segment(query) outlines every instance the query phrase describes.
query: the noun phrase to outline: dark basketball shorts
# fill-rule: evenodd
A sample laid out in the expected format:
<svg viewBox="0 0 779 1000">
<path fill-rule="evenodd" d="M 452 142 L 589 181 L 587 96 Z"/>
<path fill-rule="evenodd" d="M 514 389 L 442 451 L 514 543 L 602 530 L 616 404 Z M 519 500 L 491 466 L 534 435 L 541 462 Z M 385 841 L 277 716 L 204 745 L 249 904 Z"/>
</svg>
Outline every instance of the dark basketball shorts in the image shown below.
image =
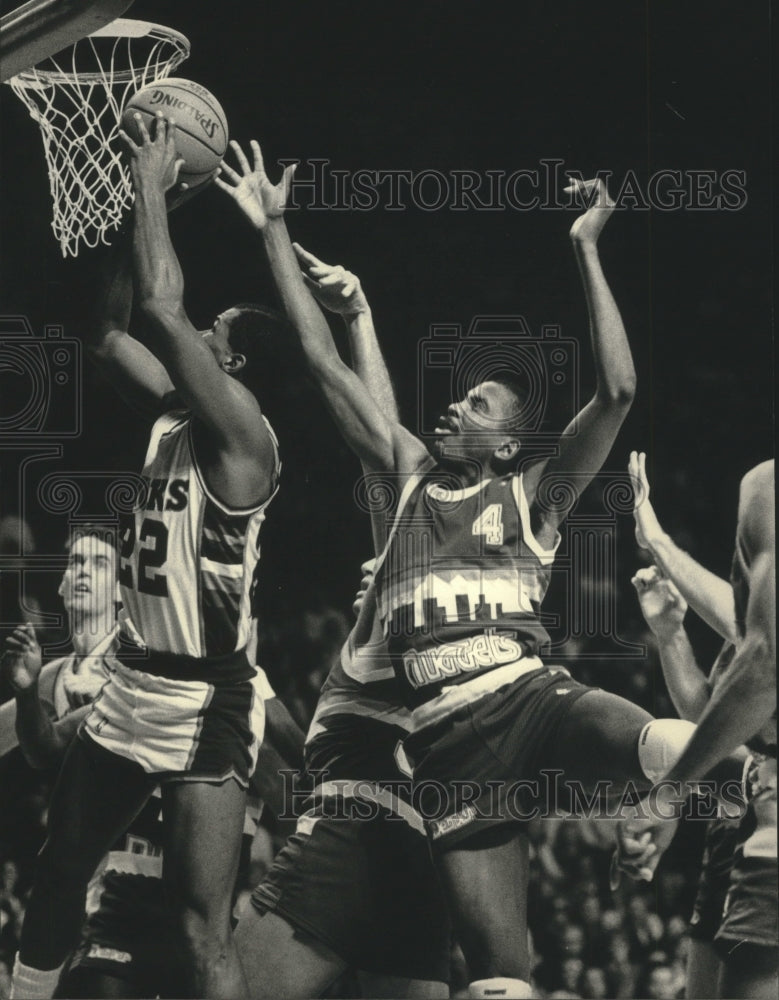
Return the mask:
<svg viewBox="0 0 779 1000">
<path fill-rule="evenodd" d="M 188 780 L 217 783 L 233 777 L 245 788 L 254 770 L 264 730 L 264 694 L 267 682 L 260 671 L 231 653 L 233 662 L 220 667 L 206 661 L 202 676 L 197 676 L 198 661 L 191 658 L 152 653 L 141 669 L 115 660 L 109 662 L 109 676 L 84 723 L 84 730 L 90 738 L 107 750 L 134 761 L 160 782 Z M 157 656 L 168 671 L 171 662 L 186 661 L 194 665 L 186 676 L 168 676 L 154 671 Z"/>
<path fill-rule="evenodd" d="M 449 846 L 491 826 L 507 823 L 521 824 L 537 817 L 558 800 L 554 776 L 543 774 L 543 744 L 554 738 L 555 730 L 577 699 L 592 689 L 575 681 L 564 669 L 542 668 L 523 675 L 408 736 L 403 745 L 414 771 L 414 805 L 425 819 L 434 849 L 444 844 Z"/>
<path fill-rule="evenodd" d="M 689 936 L 695 940 L 712 942 L 720 926 L 734 862 L 736 849 L 740 840 L 739 821 L 731 819 L 719 819 L 710 821 L 707 829 L 702 863 L 692 915 L 689 924 Z"/>
<path fill-rule="evenodd" d="M 355 818 L 354 799 L 349 796 L 324 796 L 299 819 L 296 830 L 276 858 L 268 874 L 252 895 L 252 903 L 260 913 L 275 912 L 295 928 L 322 942 L 352 968 L 380 975 L 392 975 L 427 981 L 449 982 L 450 928 L 444 899 L 433 866 L 422 822 L 411 815 L 415 826 L 381 803 L 382 789 L 367 809 L 363 803 L 360 813 L 368 818 Z M 411 809 L 403 803 L 405 814 Z"/>
<path fill-rule="evenodd" d="M 776 859 L 743 857 L 740 850 L 732 871 L 721 924 L 715 938 L 715 944 L 720 955 L 725 960 L 745 945 L 754 945 L 775 950 L 779 959 L 779 891 L 777 887 L 779 872 Z"/>
<path fill-rule="evenodd" d="M 105 974 L 133 984 L 137 996 L 177 996 L 188 979 L 170 929 L 170 915 L 165 905 L 161 878 L 114 873 L 106 876 L 98 908 L 87 917 L 80 942 L 62 979 L 65 996 L 67 992 L 68 973 L 83 969 L 95 969 Z"/>
<path fill-rule="evenodd" d="M 723 960 L 741 955 L 747 961 L 757 963 L 767 960 L 776 968 L 779 957 L 779 899 L 777 849 L 777 764 L 775 756 L 753 753 L 746 777 L 749 807 L 740 827 L 743 842 L 738 849 L 725 902 L 722 923 L 714 940 Z M 757 955 L 755 945 L 763 954 Z"/>
</svg>

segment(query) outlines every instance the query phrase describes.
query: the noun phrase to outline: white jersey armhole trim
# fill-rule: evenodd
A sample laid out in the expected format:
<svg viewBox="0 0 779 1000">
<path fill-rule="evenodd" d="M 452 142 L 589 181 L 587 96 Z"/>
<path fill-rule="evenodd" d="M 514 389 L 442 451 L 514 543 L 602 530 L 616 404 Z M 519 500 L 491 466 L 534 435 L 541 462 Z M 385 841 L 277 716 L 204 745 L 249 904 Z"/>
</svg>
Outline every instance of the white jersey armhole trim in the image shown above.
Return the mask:
<svg viewBox="0 0 779 1000">
<path fill-rule="evenodd" d="M 549 565 L 553 562 L 561 540 L 560 532 L 556 531 L 554 545 L 549 549 L 544 549 L 534 536 L 531 529 L 531 522 L 529 506 L 523 484 L 523 473 L 512 477 L 512 488 L 519 512 L 523 535 L 523 541 L 538 558 L 542 565 Z"/>
<path fill-rule="evenodd" d="M 435 463 L 431 460 L 423 463 L 418 470 L 409 474 L 400 496 L 391 528 L 382 551 L 377 557 L 373 572 L 375 580 L 379 570 L 386 558 L 391 543 L 397 531 L 403 511 L 414 490 L 419 485 Z"/>
<path fill-rule="evenodd" d="M 188 421 L 187 432 L 187 440 L 190 457 L 198 482 L 206 497 L 227 515 L 236 517 L 252 515 L 263 511 L 272 501 L 279 489 L 279 479 L 281 466 L 276 435 L 266 417 L 261 414 L 263 420 L 269 431 L 274 451 L 274 463 L 273 478 L 276 484 L 267 498 L 258 504 L 245 508 L 231 507 L 215 496 L 206 483 L 205 477 L 200 468 L 196 455 L 192 433 L 192 420 L 191 415 Z"/>
</svg>

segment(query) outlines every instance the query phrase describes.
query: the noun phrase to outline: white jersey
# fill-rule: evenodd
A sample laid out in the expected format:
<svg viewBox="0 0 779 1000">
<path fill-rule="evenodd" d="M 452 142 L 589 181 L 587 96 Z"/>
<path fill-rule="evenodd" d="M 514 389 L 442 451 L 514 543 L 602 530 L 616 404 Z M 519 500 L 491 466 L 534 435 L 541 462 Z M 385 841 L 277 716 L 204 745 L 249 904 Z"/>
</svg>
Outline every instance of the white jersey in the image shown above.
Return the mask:
<svg viewBox="0 0 779 1000">
<path fill-rule="evenodd" d="M 222 655 L 242 648 L 248 639 L 251 585 L 259 554 L 259 532 L 267 506 L 277 490 L 263 503 L 248 509 L 231 509 L 210 492 L 195 459 L 190 412 L 178 409 L 159 418 L 153 427 L 142 475 L 146 488 L 136 508 L 122 519 L 120 583 L 124 612 L 119 615 L 123 633 L 151 650 L 201 657 Z M 274 484 L 280 471 L 277 450 Z M 265 421 L 276 448 L 275 434 Z"/>
</svg>

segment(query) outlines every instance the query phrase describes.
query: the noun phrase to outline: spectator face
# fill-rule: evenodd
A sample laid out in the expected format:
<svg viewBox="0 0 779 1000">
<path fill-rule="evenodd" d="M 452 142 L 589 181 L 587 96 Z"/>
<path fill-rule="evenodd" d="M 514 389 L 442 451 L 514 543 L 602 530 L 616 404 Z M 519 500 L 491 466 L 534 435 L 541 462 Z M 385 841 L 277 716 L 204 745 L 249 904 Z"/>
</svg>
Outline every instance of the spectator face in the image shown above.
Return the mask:
<svg viewBox="0 0 779 1000">
<path fill-rule="evenodd" d="M 603 912 L 601 916 L 601 927 L 604 932 L 610 932 L 615 931 L 622 926 L 622 916 L 620 912 L 614 909 L 610 909 Z"/>
<path fill-rule="evenodd" d="M 621 934 L 617 934 L 612 937 L 609 948 L 609 953 L 613 962 L 620 964 L 629 962 L 630 958 L 630 947 L 627 938 Z"/>
<path fill-rule="evenodd" d="M 592 926 L 599 925 L 601 918 L 601 909 L 599 899 L 595 896 L 588 896 L 582 902 L 580 908 L 580 916 L 585 925 Z"/>
<path fill-rule="evenodd" d="M 604 973 L 602 969 L 593 967 L 585 970 L 583 975 L 582 990 L 583 996 L 588 1000 L 606 1000 L 608 990 Z"/>
<path fill-rule="evenodd" d="M 18 879 L 18 870 L 14 860 L 5 860 L 2 865 L 2 887 L 5 892 L 14 893 Z"/>
<path fill-rule="evenodd" d="M 676 996 L 676 986 L 672 969 L 667 966 L 658 966 L 651 971 L 648 981 L 648 994 L 649 1000 L 675 1000 Z"/>
<path fill-rule="evenodd" d="M 109 619 L 113 617 L 116 592 L 116 552 L 112 546 L 92 535 L 83 535 L 73 542 L 68 553 L 69 561 L 58 592 L 62 598 L 68 613 L 97 618 L 104 616 Z"/>
<path fill-rule="evenodd" d="M 585 937 L 582 928 L 577 925 L 570 925 L 563 931 L 562 944 L 563 952 L 566 956 L 578 958 L 583 953 L 585 944 Z"/>
<path fill-rule="evenodd" d="M 560 976 L 563 988 L 573 993 L 578 993 L 579 982 L 584 968 L 583 963 L 579 958 L 565 958 L 561 964 Z"/>
</svg>

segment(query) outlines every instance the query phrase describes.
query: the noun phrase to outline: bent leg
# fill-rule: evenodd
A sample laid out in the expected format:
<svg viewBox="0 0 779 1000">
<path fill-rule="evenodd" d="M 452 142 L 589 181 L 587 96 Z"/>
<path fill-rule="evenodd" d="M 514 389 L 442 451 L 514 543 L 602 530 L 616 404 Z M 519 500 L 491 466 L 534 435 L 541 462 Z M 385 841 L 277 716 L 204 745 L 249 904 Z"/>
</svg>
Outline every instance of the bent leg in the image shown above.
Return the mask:
<svg viewBox="0 0 779 1000">
<path fill-rule="evenodd" d="M 451 911 L 456 937 L 465 955 L 471 981 L 500 977 L 528 982 L 530 977 L 527 917 L 528 837 L 515 825 L 491 826 L 448 848 L 441 844 L 434 855 Z"/>
<path fill-rule="evenodd" d="M 563 771 L 562 780 L 580 782 L 586 789 L 594 789 L 599 781 L 611 781 L 615 793 L 619 794 L 628 781 L 647 789 L 651 784 L 640 765 L 638 744 L 641 731 L 653 718 L 648 712 L 624 698 L 599 689 L 591 689 L 574 701 L 557 728 L 539 748 L 538 759 L 542 767 Z"/>
<path fill-rule="evenodd" d="M 176 916 L 192 978 L 189 988 L 193 996 L 226 1000 L 246 997 L 246 983 L 237 955 L 231 929 L 232 902 L 238 867 L 244 819 L 246 792 L 236 781 L 229 779 L 221 784 L 183 781 L 165 784 L 162 789 L 164 842 L 163 879 Z"/>
<path fill-rule="evenodd" d="M 260 913 L 251 903 L 242 914 L 235 932 L 235 941 L 252 1000 L 304 1000 L 321 995 L 346 968 L 346 963 L 322 943 L 312 936 L 296 929 L 282 917 L 272 912 Z"/>
<path fill-rule="evenodd" d="M 50 804 L 47 839 L 38 857 L 32 894 L 27 906 L 19 955 L 22 964 L 34 969 L 47 970 L 59 967 L 77 942 L 83 918 L 87 885 L 104 854 L 127 828 L 152 793 L 154 782 L 138 765 L 100 747 L 88 738 L 75 738 L 66 755 Z"/>
</svg>

